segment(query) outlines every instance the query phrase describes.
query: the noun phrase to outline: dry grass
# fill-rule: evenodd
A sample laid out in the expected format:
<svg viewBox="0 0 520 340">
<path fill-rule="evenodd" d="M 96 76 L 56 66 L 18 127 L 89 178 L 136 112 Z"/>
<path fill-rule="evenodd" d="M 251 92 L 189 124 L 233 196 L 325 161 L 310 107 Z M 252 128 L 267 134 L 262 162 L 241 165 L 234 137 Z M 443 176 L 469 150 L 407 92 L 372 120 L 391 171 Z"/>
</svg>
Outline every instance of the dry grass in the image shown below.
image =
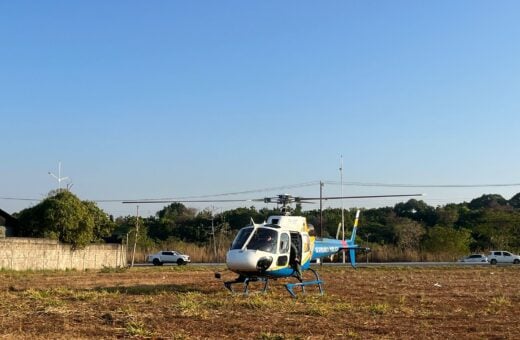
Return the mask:
<svg viewBox="0 0 520 340">
<path fill-rule="evenodd" d="M 173 266 L 138 268 L 123 271 L 69 272 L 0 272 L 0 338 L 163 338 L 182 339 L 215 338 L 291 339 L 370 338 L 435 338 L 483 338 L 506 339 L 520 338 L 520 329 L 517 325 L 516 310 L 520 302 L 518 281 L 519 267 L 510 267 L 382 268 L 362 268 L 355 270 L 343 267 L 324 267 L 319 270 L 325 282 L 325 295 L 319 296 L 314 288 L 295 299 L 290 298 L 283 286 L 286 280 L 273 281 L 267 294 L 253 292 L 248 296 L 232 295 L 223 288 L 222 282 L 213 278 L 214 267 Z M 224 272 L 226 278 L 234 277 L 230 272 Z"/>
<path fill-rule="evenodd" d="M 393 245 L 380 245 L 376 244 L 371 247 L 372 252 L 368 254 L 370 261 L 375 262 L 433 262 L 454 261 L 466 254 L 456 254 L 445 252 L 434 253 L 416 250 L 406 249 L 401 249 Z M 361 253 L 358 256 L 358 261 L 363 262 L 366 260 L 365 254 Z"/>
<path fill-rule="evenodd" d="M 137 248 L 135 258 L 136 262 L 145 262 L 148 255 L 161 250 L 176 250 L 182 253 L 190 255 L 193 262 L 202 263 L 215 263 L 224 262 L 231 240 L 216 248 L 216 256 L 215 250 L 212 244 L 202 245 L 175 240 L 171 240 L 148 249 L 141 249 Z M 466 254 L 440 253 L 432 253 L 423 251 L 406 249 L 404 250 L 392 245 L 368 244 L 372 251 L 368 254 L 370 262 L 417 262 L 421 261 L 426 262 L 432 262 L 453 261 Z M 366 256 L 363 252 L 359 252 L 356 259 L 360 262 L 366 262 Z M 132 258 L 132 253 L 133 248 L 129 246 L 127 256 L 128 260 Z M 335 258 L 342 257 L 339 253 Z"/>
<path fill-rule="evenodd" d="M 150 249 L 136 249 L 135 260 L 137 262 L 146 262 L 148 254 L 152 254 L 162 250 L 175 250 L 184 254 L 188 254 L 193 262 L 202 263 L 214 263 L 225 262 L 226 254 L 229 249 L 230 241 L 224 246 L 217 247 L 216 256 L 214 247 L 210 244 L 206 245 L 198 245 L 193 243 L 189 243 L 177 240 L 173 240 L 171 241 L 166 241 Z M 132 259 L 132 253 L 133 247 L 128 248 L 127 258 Z"/>
</svg>

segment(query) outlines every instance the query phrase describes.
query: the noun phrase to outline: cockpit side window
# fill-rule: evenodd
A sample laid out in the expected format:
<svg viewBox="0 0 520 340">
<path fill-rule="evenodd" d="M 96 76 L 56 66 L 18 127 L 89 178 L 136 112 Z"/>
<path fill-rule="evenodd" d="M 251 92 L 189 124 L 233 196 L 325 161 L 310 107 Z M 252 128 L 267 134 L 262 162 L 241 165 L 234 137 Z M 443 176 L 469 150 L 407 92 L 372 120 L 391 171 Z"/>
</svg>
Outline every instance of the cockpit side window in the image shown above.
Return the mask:
<svg viewBox="0 0 520 340">
<path fill-rule="evenodd" d="M 290 239 L 289 234 L 285 233 L 282 233 L 280 236 L 280 254 L 285 254 L 289 252 L 290 244 Z"/>
<path fill-rule="evenodd" d="M 310 250 L 310 239 L 308 235 L 303 235 L 302 238 L 303 248 L 303 252 L 309 252 Z"/>
</svg>

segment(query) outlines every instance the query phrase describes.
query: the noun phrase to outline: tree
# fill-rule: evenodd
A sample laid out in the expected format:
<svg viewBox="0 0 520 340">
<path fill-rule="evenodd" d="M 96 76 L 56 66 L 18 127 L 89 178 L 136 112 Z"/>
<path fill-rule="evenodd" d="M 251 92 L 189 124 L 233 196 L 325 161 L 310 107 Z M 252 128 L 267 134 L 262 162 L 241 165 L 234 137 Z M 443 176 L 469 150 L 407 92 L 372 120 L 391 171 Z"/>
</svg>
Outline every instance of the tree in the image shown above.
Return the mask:
<svg viewBox="0 0 520 340">
<path fill-rule="evenodd" d="M 466 229 L 461 229 L 457 230 L 449 227 L 436 226 L 428 230 L 426 238 L 424 242 L 424 248 L 430 252 L 439 253 L 447 253 L 455 255 L 467 254 L 469 251 L 470 244 L 472 240 L 470 231 Z"/>
<path fill-rule="evenodd" d="M 19 218 L 22 236 L 31 237 L 44 237 L 58 240 L 65 243 L 70 243 L 73 248 L 80 248 L 94 241 L 99 241 L 102 237 L 110 235 L 114 227 L 107 215 L 92 202 L 84 202 L 68 191 L 61 191 L 56 194 L 47 198 L 35 206 L 21 211 Z"/>
<path fill-rule="evenodd" d="M 161 220 L 167 221 L 180 222 L 193 218 L 197 211 L 193 208 L 188 208 L 182 203 L 175 202 L 165 207 L 157 213 L 157 217 Z"/>
<path fill-rule="evenodd" d="M 237 208 L 232 210 L 226 211 L 221 214 L 223 218 L 228 222 L 232 230 L 237 230 L 251 223 L 251 219 L 253 219 L 255 223 L 262 223 L 266 217 L 264 215 L 258 212 L 254 206 L 249 207 L 251 208 Z"/>
<path fill-rule="evenodd" d="M 428 205 L 422 200 L 411 199 L 405 203 L 399 203 L 395 205 L 394 210 L 398 217 L 405 217 L 422 223 L 429 227 L 434 226 L 437 222 L 437 216 L 434 208 Z"/>
<path fill-rule="evenodd" d="M 465 223 L 471 222 L 472 235 L 475 240 L 474 248 L 483 249 L 507 249 L 512 248 L 517 250 L 520 246 L 520 213 L 515 211 L 511 211 L 500 209 L 487 208 L 479 210 L 473 213 L 471 220 Z"/>
<path fill-rule="evenodd" d="M 425 228 L 419 223 L 410 219 L 406 218 L 396 218 L 395 220 L 391 221 L 393 226 L 396 239 L 396 244 L 400 249 L 405 250 L 418 250 L 422 238 L 425 233 Z"/>
<path fill-rule="evenodd" d="M 520 209 L 520 193 L 518 193 L 512 197 L 509 201 L 510 206 L 511 206 L 516 209 Z"/>
<path fill-rule="evenodd" d="M 508 202 L 501 195 L 495 194 L 490 194 L 486 195 L 482 195 L 481 197 L 471 200 L 468 206 L 470 209 L 475 210 L 483 208 L 496 208 L 502 206 L 506 206 Z"/>
<path fill-rule="evenodd" d="M 360 219 L 360 227 L 359 234 L 366 235 L 370 234 L 370 239 L 369 241 L 381 244 L 393 244 L 396 238 L 393 226 L 388 223 L 388 222 L 396 219 L 396 215 L 392 207 L 388 207 L 364 210 Z"/>
<path fill-rule="evenodd" d="M 83 203 L 86 207 L 90 216 L 94 219 L 94 230 L 93 241 L 100 241 L 110 236 L 115 229 L 115 224 L 109 216 L 94 203 L 96 202 L 88 201 L 83 201 Z"/>
<path fill-rule="evenodd" d="M 169 205 L 157 212 L 156 217 L 158 218 L 148 220 L 148 236 L 153 239 L 158 240 L 166 240 L 171 237 L 177 237 L 183 234 L 183 230 L 178 230 L 181 228 L 189 225 L 196 215 L 196 210 L 192 208 L 188 208 L 181 203 L 176 202 Z"/>
<path fill-rule="evenodd" d="M 135 242 L 137 221 L 139 224 L 139 228 L 137 238 L 137 244 L 141 249 L 148 250 L 152 248 L 154 244 L 153 240 L 150 239 L 148 235 L 150 226 L 157 220 L 153 217 L 146 218 L 133 216 L 128 215 L 130 216 L 118 217 L 115 222 L 117 226 L 113 234 L 118 239 L 123 240 L 125 244 L 128 240 L 128 244 L 131 245 Z"/>
<path fill-rule="evenodd" d="M 439 207 L 436 209 L 437 221 L 439 225 L 452 227 L 456 224 L 459 219 L 460 213 L 461 208 L 457 205 L 453 204 L 449 204 L 443 207 Z"/>
</svg>

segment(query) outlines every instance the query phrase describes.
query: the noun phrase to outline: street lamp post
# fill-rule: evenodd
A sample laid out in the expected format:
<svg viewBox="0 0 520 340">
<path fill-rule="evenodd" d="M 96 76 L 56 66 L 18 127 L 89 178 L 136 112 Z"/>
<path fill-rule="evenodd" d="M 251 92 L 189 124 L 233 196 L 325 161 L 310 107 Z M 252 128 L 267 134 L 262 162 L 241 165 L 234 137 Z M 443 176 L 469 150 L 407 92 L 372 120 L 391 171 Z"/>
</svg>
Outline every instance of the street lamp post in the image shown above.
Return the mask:
<svg viewBox="0 0 520 340">
<path fill-rule="evenodd" d="M 214 214 L 217 209 L 220 209 L 213 206 L 210 207 L 204 209 L 208 211 L 211 213 L 211 232 L 213 244 L 213 251 L 214 261 L 217 261 L 217 249 L 216 238 L 214 220 Z"/>
</svg>

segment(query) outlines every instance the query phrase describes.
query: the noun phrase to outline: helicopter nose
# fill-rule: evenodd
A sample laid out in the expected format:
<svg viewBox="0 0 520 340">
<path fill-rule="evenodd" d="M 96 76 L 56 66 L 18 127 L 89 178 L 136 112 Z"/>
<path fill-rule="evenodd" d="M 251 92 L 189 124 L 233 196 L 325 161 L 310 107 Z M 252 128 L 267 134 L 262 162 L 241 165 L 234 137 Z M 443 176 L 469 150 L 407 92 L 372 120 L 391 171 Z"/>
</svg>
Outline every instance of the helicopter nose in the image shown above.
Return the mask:
<svg viewBox="0 0 520 340">
<path fill-rule="evenodd" d="M 257 271 L 257 265 L 259 258 L 259 254 L 254 250 L 231 250 L 227 252 L 226 262 L 227 266 L 230 270 L 235 271 Z"/>
</svg>

